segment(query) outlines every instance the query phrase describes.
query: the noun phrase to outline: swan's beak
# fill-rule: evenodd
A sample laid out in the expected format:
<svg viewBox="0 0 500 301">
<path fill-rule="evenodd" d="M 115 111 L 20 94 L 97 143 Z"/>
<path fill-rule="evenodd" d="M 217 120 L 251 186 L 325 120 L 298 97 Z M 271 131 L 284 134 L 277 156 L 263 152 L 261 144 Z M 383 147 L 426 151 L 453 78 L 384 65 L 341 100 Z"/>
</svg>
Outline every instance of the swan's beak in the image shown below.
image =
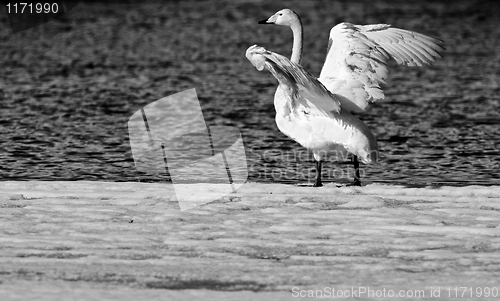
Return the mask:
<svg viewBox="0 0 500 301">
<path fill-rule="evenodd" d="M 278 18 L 277 14 L 275 14 L 273 15 L 267 19 L 259 21 L 258 24 L 276 24 L 277 18 Z"/>
<path fill-rule="evenodd" d="M 269 19 L 265 19 L 265 20 L 258 21 L 258 24 L 273 24 L 275 23 L 271 21 L 270 23 Z"/>
</svg>

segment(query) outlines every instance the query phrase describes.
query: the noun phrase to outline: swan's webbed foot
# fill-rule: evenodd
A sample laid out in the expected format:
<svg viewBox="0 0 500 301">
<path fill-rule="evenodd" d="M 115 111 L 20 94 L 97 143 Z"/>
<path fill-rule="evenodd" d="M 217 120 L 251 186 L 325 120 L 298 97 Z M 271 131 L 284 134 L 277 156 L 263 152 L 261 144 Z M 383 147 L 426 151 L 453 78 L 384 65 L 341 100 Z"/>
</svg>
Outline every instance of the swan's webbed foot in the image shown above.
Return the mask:
<svg viewBox="0 0 500 301">
<path fill-rule="evenodd" d="M 313 186 L 314 187 L 322 187 L 323 185 L 320 179 L 319 183 L 317 180 Z"/>
<path fill-rule="evenodd" d="M 360 180 L 355 178 L 353 182 L 349 184 L 345 185 L 349 187 L 352 186 L 359 186 L 357 187 L 361 186 L 361 182 Z"/>
</svg>

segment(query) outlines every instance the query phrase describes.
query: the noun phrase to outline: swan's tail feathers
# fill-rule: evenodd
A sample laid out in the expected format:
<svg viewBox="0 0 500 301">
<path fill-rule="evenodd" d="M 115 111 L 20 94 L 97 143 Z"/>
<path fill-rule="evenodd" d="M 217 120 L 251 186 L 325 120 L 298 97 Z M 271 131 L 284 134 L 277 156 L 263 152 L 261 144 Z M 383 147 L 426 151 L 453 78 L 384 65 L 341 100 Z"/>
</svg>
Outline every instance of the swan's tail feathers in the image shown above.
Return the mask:
<svg viewBox="0 0 500 301">
<path fill-rule="evenodd" d="M 356 153 L 361 162 L 368 164 L 377 163 L 379 158 L 379 153 L 378 149 L 376 145 L 376 140 L 375 142 L 375 146 L 367 149 L 362 149 L 360 150 Z"/>
<path fill-rule="evenodd" d="M 368 164 L 377 162 L 379 158 L 378 144 L 376 139 L 373 134 L 365 124 L 355 117 L 356 125 L 357 132 L 353 135 L 353 141 L 355 141 L 350 150 L 353 154 L 357 155 L 361 162 Z"/>
<path fill-rule="evenodd" d="M 278 81 L 284 90 L 289 93 L 293 101 L 306 102 L 308 107 L 324 112 L 333 111 L 339 113 L 341 109 L 340 103 L 336 97 L 329 92 L 322 83 L 321 83 L 301 66 L 299 64 L 292 62 L 287 58 L 279 54 L 269 51 L 262 47 L 254 45 L 247 49 L 246 56 L 251 63 L 260 71 L 264 69 L 269 70 Z"/>
</svg>

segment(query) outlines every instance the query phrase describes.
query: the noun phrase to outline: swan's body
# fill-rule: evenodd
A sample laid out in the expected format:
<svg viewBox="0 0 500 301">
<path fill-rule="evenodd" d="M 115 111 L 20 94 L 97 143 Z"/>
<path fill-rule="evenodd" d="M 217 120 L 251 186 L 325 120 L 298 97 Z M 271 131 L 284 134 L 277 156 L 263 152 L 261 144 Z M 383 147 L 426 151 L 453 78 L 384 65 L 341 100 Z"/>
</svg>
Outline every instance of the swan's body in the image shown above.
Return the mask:
<svg viewBox="0 0 500 301">
<path fill-rule="evenodd" d="M 262 47 L 254 45 L 247 50 L 246 56 L 258 70 L 268 69 L 280 82 L 275 97 L 276 120 L 279 130 L 313 152 L 317 160 L 334 150 L 340 156 L 347 157 L 348 153 L 355 154 L 365 163 L 370 163 L 377 160 L 377 143 L 373 135 L 365 124 L 346 110 L 342 110 L 340 102 L 322 84 L 299 65 L 278 54 L 268 51 Z"/>
<path fill-rule="evenodd" d="M 357 157 L 366 164 L 378 160 L 377 143 L 373 135 L 363 122 L 349 113 L 363 111 L 369 103 L 385 98 L 380 86 L 384 84 L 388 74 L 386 63 L 391 57 L 401 64 L 419 66 L 430 63 L 440 56 L 439 51 L 444 49 L 441 45 L 441 41 L 418 33 L 390 27 L 384 24 L 361 26 L 348 23 L 341 23 L 331 29 L 326 60 L 318 80 L 305 71 L 300 65 L 302 55 L 303 31 L 300 19 L 291 9 L 283 9 L 259 24 L 275 24 L 291 27 L 294 39 L 290 61 L 280 55 L 268 51 L 260 47 L 252 46 L 247 51 L 247 58 L 260 70 L 267 68 L 279 80 L 279 86 L 275 94 L 274 103 L 276 111 L 276 122 L 280 131 L 313 152 L 317 165 L 317 174 L 315 186 L 321 186 L 321 161 L 324 156 L 334 150 L 338 156 L 346 158 L 348 153 L 352 153 L 356 172 L 354 185 L 360 185 Z"/>
<path fill-rule="evenodd" d="M 339 109 L 334 109 L 329 111 L 318 108 L 312 105 L 316 99 L 309 96 L 309 92 L 310 86 L 302 86 L 299 94 L 294 96 L 285 85 L 290 85 L 281 82 L 275 96 L 276 122 L 279 130 L 286 135 L 313 152 L 315 159 L 318 161 L 329 155 L 335 155 L 339 158 L 347 158 L 349 153 L 358 156 L 362 162 L 367 163 L 375 162 L 377 159 L 377 143 L 375 138 L 366 125 L 360 120 L 345 110 L 341 110 L 339 101 L 332 95 L 325 96 L 322 100 L 336 102 Z M 308 81 L 317 80 L 311 76 Z"/>
</svg>

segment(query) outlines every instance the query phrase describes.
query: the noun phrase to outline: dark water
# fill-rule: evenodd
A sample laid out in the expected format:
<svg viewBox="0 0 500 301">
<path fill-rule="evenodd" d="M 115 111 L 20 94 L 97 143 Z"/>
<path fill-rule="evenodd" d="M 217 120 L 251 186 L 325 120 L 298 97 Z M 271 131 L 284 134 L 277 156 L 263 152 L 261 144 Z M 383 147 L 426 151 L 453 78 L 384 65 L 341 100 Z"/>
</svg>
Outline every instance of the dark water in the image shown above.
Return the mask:
<svg viewBox="0 0 500 301">
<path fill-rule="evenodd" d="M 495 1 L 306 1 L 288 1 L 271 5 L 264 1 L 173 1 L 163 4 L 152 1 L 145 4 L 102 4 L 82 1 L 68 14 L 47 24 L 14 34 L 9 34 L 9 25 L 5 12 L 1 10 L 0 135 L 0 178 L 4 180 L 78 180 L 161 181 L 166 177 L 135 171 L 126 129 L 128 118 L 142 107 L 163 97 L 191 88 L 196 88 L 207 124 L 233 126 L 240 130 L 246 146 L 250 181 L 304 182 L 314 175 L 312 162 L 302 148 L 278 131 L 274 119 L 273 96 L 277 85 L 270 73 L 257 71 L 244 57 L 249 45 L 258 44 L 285 55 L 290 55 L 292 37 L 289 29 L 275 26 L 259 26 L 256 22 L 287 6 L 298 12 L 305 26 L 304 67 L 313 74 L 319 74 L 326 51 L 329 29 L 342 20 L 358 24 L 385 23 L 439 37 L 447 42 L 445 58 L 426 68 L 411 68 L 392 65 L 385 100 L 377 102 L 359 117 L 369 125 L 379 142 L 381 160 L 379 165 L 362 167 L 366 182 L 432 183 L 447 182 L 456 183 L 499 184 L 500 147 L 500 10 Z M 348 182 L 353 167 L 328 162 L 324 171 L 328 181 Z"/>
</svg>

